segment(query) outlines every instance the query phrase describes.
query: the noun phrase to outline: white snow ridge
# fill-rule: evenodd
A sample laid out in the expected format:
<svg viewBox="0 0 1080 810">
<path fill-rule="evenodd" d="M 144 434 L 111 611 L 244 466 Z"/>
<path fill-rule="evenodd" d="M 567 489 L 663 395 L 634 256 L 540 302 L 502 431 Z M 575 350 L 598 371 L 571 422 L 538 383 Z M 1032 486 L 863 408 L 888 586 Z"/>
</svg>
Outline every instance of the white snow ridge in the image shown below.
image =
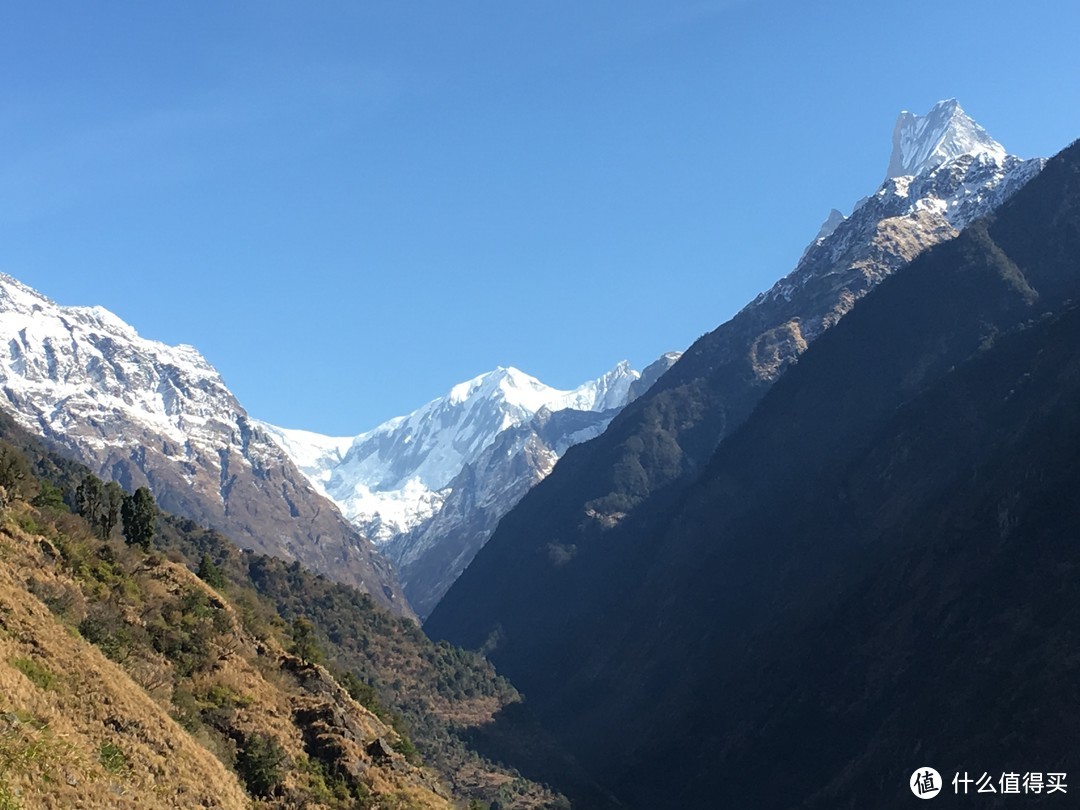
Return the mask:
<svg viewBox="0 0 1080 810">
<path fill-rule="evenodd" d="M 609 372 L 572 390 L 558 390 L 515 368 L 503 366 L 452 387 L 448 393 L 405 416 L 397 417 L 353 438 L 337 438 L 260 423 L 320 492 L 335 502 L 347 518 L 380 544 L 430 518 L 442 505 L 446 494 L 442 492 L 467 464 L 474 463 L 502 431 L 525 424 L 542 409 L 554 412 L 570 409 L 597 413 L 623 407 L 631 397 L 631 385 L 642 376 L 624 360 Z"/>
<path fill-rule="evenodd" d="M 901 112 L 894 128 L 892 152 L 887 172 L 887 179 L 918 174 L 941 165 L 951 159 L 963 155 L 988 155 L 1001 164 L 1007 155 L 1005 148 L 997 142 L 978 124 L 966 114 L 954 98 L 937 102 L 924 117 L 905 111 Z"/>
<path fill-rule="evenodd" d="M 5 341 L 0 356 L 0 376 L 9 411 L 24 428 L 39 433 L 43 427 L 61 434 L 79 424 L 114 425 L 129 420 L 170 439 L 181 452 L 193 442 L 216 448 L 222 434 L 235 430 L 236 416 L 243 413 L 216 371 L 196 349 L 187 345 L 172 346 L 140 337 L 132 327 L 102 307 L 61 306 L 9 276 L 0 273 L 0 337 Z M 104 439 L 88 439 L 104 446 Z"/>
</svg>

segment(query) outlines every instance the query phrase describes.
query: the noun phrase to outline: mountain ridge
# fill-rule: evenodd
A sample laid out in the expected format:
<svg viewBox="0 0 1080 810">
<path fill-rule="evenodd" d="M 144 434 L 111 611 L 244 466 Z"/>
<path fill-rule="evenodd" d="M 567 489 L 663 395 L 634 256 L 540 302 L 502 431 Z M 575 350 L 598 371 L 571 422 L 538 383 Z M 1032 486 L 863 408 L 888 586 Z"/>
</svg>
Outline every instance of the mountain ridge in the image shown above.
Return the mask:
<svg viewBox="0 0 1080 810">
<path fill-rule="evenodd" d="M 75 806 L 79 799 L 91 807 L 214 806 L 284 808 L 352 808 L 385 802 L 408 807 L 457 807 L 472 799 L 530 808 L 567 806 L 557 795 L 479 757 L 451 732 L 483 723 L 497 707 L 516 700 L 516 692 L 478 656 L 431 642 L 414 622 L 378 607 L 370 596 L 292 563 L 237 548 L 226 536 L 159 510 L 150 548 L 129 543 L 117 526 L 104 528 L 78 493 L 93 478 L 89 470 L 18 427 L 10 416 L 0 412 L 0 585 L 5 609 L 0 610 L 0 705 L 5 709 L 0 724 L 0 807 L 15 794 L 25 807 Z M 201 757 L 218 771 L 190 780 Z M 246 800 L 230 787 L 238 775 L 250 795 Z M 85 738 L 102 741 L 101 749 L 86 752 Z M 24 756 L 36 748 L 48 757 Z"/>
<path fill-rule="evenodd" d="M 1059 495 L 1075 477 L 1075 443 L 1066 443 L 1038 467 L 1016 466 L 1001 436 L 1023 436 L 1044 448 L 1075 434 L 1075 350 L 1040 355 L 1043 342 L 1075 347 L 1077 274 L 1080 153 L 1074 146 L 996 209 L 886 278 L 817 339 L 736 419 L 724 420 L 717 379 L 729 386 L 746 377 L 702 374 L 701 369 L 723 369 L 752 338 L 733 345 L 721 329 L 686 352 L 698 368 L 677 363 L 645 398 L 624 410 L 598 440 L 569 450 L 554 473 L 522 499 L 424 624 L 430 634 L 482 649 L 523 690 L 543 722 L 630 806 L 725 806 L 843 808 L 908 806 L 912 744 L 935 762 L 963 769 L 990 739 L 995 760 L 1010 768 L 1009 751 L 1030 740 L 1055 739 L 1056 708 L 1023 685 L 1045 662 L 1026 656 L 1022 672 L 1007 654 L 984 660 L 975 644 L 1006 628 L 1003 646 L 1021 652 L 1028 638 L 1007 606 L 985 623 L 963 610 L 966 571 L 983 569 L 981 554 L 994 557 L 994 581 L 969 587 L 989 606 L 1017 545 L 1002 553 L 1010 530 L 1033 543 L 1042 499 L 1059 500 L 1048 518 L 1071 557 L 1075 512 Z M 997 431 L 988 431 L 986 415 L 1019 399 L 1034 371 L 1007 359 L 1028 334 L 1023 363 L 1044 362 L 1041 386 L 1063 374 L 1072 400 L 1031 394 Z M 1004 697 L 1020 714 L 980 718 L 977 707 L 992 695 Z M 1021 566 L 1029 584 L 1054 557 L 1054 543 L 1039 542 L 1039 561 Z M 980 392 L 976 408 L 949 391 L 950 381 L 965 378 Z M 933 606 L 935 620 L 924 624 L 913 592 Z M 974 486 L 993 470 L 996 489 L 989 497 Z M 943 475 L 934 461 L 956 450 L 957 463 Z M 963 451 L 952 445 L 942 421 L 964 434 Z M 951 589 L 939 594 L 936 564 L 947 572 Z M 1046 745 L 1031 747 L 1058 764 L 1062 756 Z M 1049 413 L 1073 432 L 1050 433 Z M 975 493 L 954 507 L 948 499 L 959 490 Z M 905 430 L 919 431 L 917 462 L 913 444 Z M 906 423 L 909 405 L 921 414 L 917 423 Z M 940 734 L 941 721 L 957 732 L 955 739 Z M 734 369 L 755 371 L 744 355 Z M 993 456 L 991 468 L 974 456 Z"/>
<path fill-rule="evenodd" d="M 261 424 L 298 463 L 302 472 L 358 526 L 376 529 L 368 533 L 382 543 L 431 517 L 441 504 L 440 493 L 465 465 L 475 461 L 501 431 L 526 423 L 543 408 L 553 411 L 566 408 L 600 412 L 624 405 L 631 387 L 641 376 L 623 360 L 608 372 L 571 390 L 558 390 L 511 366 L 501 366 L 457 384 L 447 392 L 407 414 L 394 417 L 349 439 Z"/>
<path fill-rule="evenodd" d="M 646 394 L 622 410 L 598 439 L 569 449 L 553 472 L 523 498 L 424 622 L 429 634 L 472 648 L 488 650 L 489 657 L 537 704 L 558 699 L 560 711 L 588 713 L 590 696 L 575 704 L 562 703 L 560 683 L 571 681 L 583 666 L 591 672 L 588 649 L 570 644 L 563 636 L 589 616 L 618 616 L 623 595 L 639 588 L 638 575 L 667 553 L 659 544 L 664 516 L 674 509 L 684 489 L 700 476 L 718 447 L 737 431 L 773 387 L 816 341 L 829 334 L 868 293 L 929 247 L 951 240 L 963 222 L 989 212 L 1040 173 L 1044 161 L 1008 157 L 1000 163 L 983 155 L 960 155 L 914 177 L 891 178 L 861 201 L 823 237 L 816 237 L 797 266 L 728 321 L 695 342 Z M 668 582 L 671 590 L 663 600 L 677 600 L 680 584 Z M 605 638 L 606 628 L 596 627 L 589 637 Z"/>
<path fill-rule="evenodd" d="M 214 368 L 193 346 L 173 346 L 140 337 L 134 328 L 102 307 L 63 307 L 8 275 L 0 275 L 0 405 L 23 427 L 70 453 L 104 478 L 116 480 L 130 490 L 147 485 L 163 507 L 226 532 L 238 542 L 287 559 L 300 559 L 327 575 L 361 587 L 384 605 L 407 616 L 411 613 L 392 568 L 356 530 L 344 520 L 333 505 L 318 495 L 283 451 L 253 422 Z"/>
<path fill-rule="evenodd" d="M 986 155 L 1001 163 L 1007 155 L 1006 150 L 966 113 L 955 99 L 938 101 L 924 117 L 905 110 L 900 113 L 894 128 L 893 147 L 885 179 L 921 174 L 961 155 Z"/>
<path fill-rule="evenodd" d="M 691 806 L 702 800 L 785 808 L 796 794 L 810 807 L 905 806 L 911 739 L 923 740 L 925 757 L 963 769 L 964 753 L 1010 764 L 1020 748 L 1061 763 L 1051 744 L 1058 709 L 1044 692 L 1022 687 L 1033 667 L 1060 666 L 1051 660 L 1023 658 L 1027 636 L 1009 618 L 1026 598 L 1006 584 L 1010 568 L 1032 586 L 1046 571 L 1046 559 L 1074 560 L 1058 542 L 1076 519 L 1057 494 L 1075 480 L 1075 385 L 1076 289 L 1076 180 L 1080 153 L 1075 150 L 1052 163 L 1038 188 L 1027 187 L 994 217 L 927 253 L 885 284 L 772 389 L 749 420 L 729 437 L 667 515 L 653 517 L 666 553 L 641 585 L 640 598 L 618 635 L 621 652 L 602 651 L 609 658 L 650 662 L 636 675 L 638 691 L 675 660 L 689 676 L 662 697 L 660 711 L 682 704 L 665 730 L 696 737 L 705 752 L 717 752 L 715 775 L 743 773 L 746 781 L 718 779 L 688 787 L 679 800 Z M 646 652 L 625 628 L 646 618 L 669 628 L 703 627 L 697 638 L 676 629 Z M 803 741 L 803 757 L 768 787 L 758 781 L 778 754 L 793 744 Z M 982 723 L 973 709 L 990 688 L 1018 711 Z M 653 788 L 631 771 L 637 752 L 618 766 L 629 794 L 647 796 Z M 1053 200 L 1067 218 L 1032 216 L 1034 198 Z M 964 653 L 975 649 L 991 676 L 974 673 Z M 1043 563 L 1019 563 L 1027 542 Z M 1000 651 L 991 657 L 972 645 L 975 637 Z M 1041 244 L 1029 253 L 1020 248 L 1026 238 Z M 685 769 L 674 749 L 668 765 Z M 904 341 L 913 320 L 922 328 Z M 970 607 L 975 593 L 985 615 Z M 656 700 L 645 689 L 634 700 Z M 718 681 L 725 690 L 703 691 Z"/>
<path fill-rule="evenodd" d="M 513 367 L 501 367 L 453 386 L 449 392 L 405 416 L 396 417 L 352 439 L 330 437 L 260 424 L 294 460 L 316 488 L 335 501 L 364 534 L 379 539 L 381 551 L 396 565 L 405 594 L 420 617 L 426 616 L 494 530 L 500 518 L 534 485 L 548 474 L 568 447 L 599 435 L 622 407 L 642 394 L 679 358 L 679 352 L 669 352 L 638 373 L 624 360 L 599 377 L 568 391 L 552 388 Z"/>
</svg>

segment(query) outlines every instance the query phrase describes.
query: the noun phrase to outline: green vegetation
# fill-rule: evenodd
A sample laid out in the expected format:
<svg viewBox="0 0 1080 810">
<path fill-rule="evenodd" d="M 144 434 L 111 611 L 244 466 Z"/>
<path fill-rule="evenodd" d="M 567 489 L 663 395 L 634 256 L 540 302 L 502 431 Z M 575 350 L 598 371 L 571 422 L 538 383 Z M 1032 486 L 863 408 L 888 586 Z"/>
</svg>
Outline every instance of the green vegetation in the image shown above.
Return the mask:
<svg viewBox="0 0 1080 810">
<path fill-rule="evenodd" d="M 116 774 L 126 771 L 128 768 L 128 762 L 124 753 L 120 747 L 107 741 L 102 743 L 99 749 L 98 758 L 101 764 L 109 773 Z"/>
<path fill-rule="evenodd" d="M 276 660 L 256 650 L 290 648 L 306 667 L 321 661 L 351 696 L 397 732 L 386 741 L 412 764 L 422 763 L 449 777 L 463 769 L 506 774 L 471 751 L 458 730 L 487 720 L 503 705 L 517 700 L 516 692 L 479 656 L 442 644 L 433 644 L 414 622 L 387 614 L 367 595 L 314 574 L 296 564 L 237 550 L 226 538 L 191 521 L 159 512 L 145 487 L 118 500 L 125 543 L 117 535 L 109 510 L 112 489 L 78 465 L 45 449 L 0 414 L 0 432 L 13 469 L 21 457 L 27 471 L 18 488 L 27 505 L 6 513 L 25 530 L 41 537 L 61 577 L 31 577 L 29 588 L 62 623 L 121 665 L 155 699 L 166 702 L 177 721 L 239 776 L 254 796 L 290 794 L 297 801 L 317 800 L 329 808 L 366 807 L 380 801 L 363 781 L 314 754 L 292 763 L 275 740 L 243 725 L 256 699 L 215 680 L 217 667 L 242 645 L 268 679 L 302 679 L 305 669 L 285 676 Z M 57 688 L 57 675 L 28 657 L 19 666 L 41 689 Z M 459 798 L 492 803 L 506 776 L 496 776 Z M 222 596 L 175 577 L 164 558 L 185 565 Z M 522 779 L 531 807 L 550 807 L 551 792 Z M 125 768 L 124 752 L 102 746 L 99 756 L 103 768 Z M 284 775 L 300 773 L 300 781 L 283 786 Z M 395 806 L 412 806 L 402 797 Z"/>
<path fill-rule="evenodd" d="M 516 691 L 480 656 L 443 643 L 432 643 L 414 622 L 391 615 L 375 605 L 368 595 L 315 574 L 296 563 L 237 550 L 227 539 L 188 520 L 165 515 L 158 524 L 160 546 L 182 554 L 184 559 L 201 561 L 207 555 L 226 580 L 225 592 L 238 611 L 245 629 L 258 636 L 280 635 L 288 628 L 292 651 L 304 660 L 322 660 L 352 697 L 396 730 L 406 742 L 395 744 L 406 754 L 448 775 L 476 756 L 459 736 L 457 729 L 486 720 L 497 707 L 518 700 Z"/>
<path fill-rule="evenodd" d="M 17 657 L 10 660 L 10 664 L 21 672 L 33 683 L 41 689 L 48 690 L 53 688 L 57 679 L 56 675 L 41 663 L 32 659 L 23 657 Z"/>
<path fill-rule="evenodd" d="M 8 493 L 8 497 L 21 495 L 30 473 L 29 465 L 24 457 L 16 448 L 5 442 L 0 442 L 0 486 Z"/>
<path fill-rule="evenodd" d="M 200 562 L 197 572 L 197 576 L 209 585 L 219 591 L 225 588 L 225 581 L 224 576 L 221 571 L 213 561 L 209 554 L 204 553 Z"/>
<path fill-rule="evenodd" d="M 128 543 L 149 550 L 154 534 L 154 528 L 157 516 L 157 510 L 153 497 L 148 488 L 140 486 L 133 495 L 124 497 L 121 508 L 124 535 Z"/>
<path fill-rule="evenodd" d="M 0 810 L 20 810 L 20 805 L 17 798 L 1 775 L 0 777 Z"/>
<path fill-rule="evenodd" d="M 304 757 L 295 763 L 296 769 L 302 772 L 308 777 L 310 788 L 314 801 L 333 806 L 356 807 L 370 807 L 370 792 L 361 784 L 352 783 L 344 779 L 339 772 L 329 769 L 320 760 Z"/>
<path fill-rule="evenodd" d="M 399 739 L 393 746 L 394 750 L 404 755 L 409 762 L 419 765 L 423 762 L 419 752 L 409 738 L 405 733 L 399 732 Z"/>
<path fill-rule="evenodd" d="M 6 716 L 6 726 L 0 726 L 0 810 L 17 809 L 22 805 L 7 780 L 14 778 L 38 778 L 52 771 L 58 766 L 71 761 L 72 748 L 67 742 L 56 739 L 46 724 L 28 712 L 18 710 Z"/>
<path fill-rule="evenodd" d="M 292 652 L 305 663 L 322 663 L 322 653 L 317 644 L 314 626 L 310 620 L 302 616 L 298 616 L 293 621 L 291 626 L 292 636 Z"/>
<path fill-rule="evenodd" d="M 62 510 L 66 508 L 63 498 L 63 491 L 46 479 L 42 479 L 40 483 L 39 493 L 31 500 L 32 505 L 39 508 L 51 510 Z"/>
<path fill-rule="evenodd" d="M 283 770 L 286 757 L 279 745 L 274 739 L 264 734 L 255 734 L 248 738 L 237 754 L 236 765 L 237 771 L 252 794 L 259 797 L 265 797 L 273 794 L 283 780 Z"/>
</svg>

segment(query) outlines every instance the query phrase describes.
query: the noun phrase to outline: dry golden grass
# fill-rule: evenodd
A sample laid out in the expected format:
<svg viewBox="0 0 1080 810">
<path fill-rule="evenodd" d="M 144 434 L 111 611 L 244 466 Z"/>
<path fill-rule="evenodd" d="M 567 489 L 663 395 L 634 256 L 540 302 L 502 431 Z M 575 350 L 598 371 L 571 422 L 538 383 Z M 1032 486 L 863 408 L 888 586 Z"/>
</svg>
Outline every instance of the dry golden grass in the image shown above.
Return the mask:
<svg viewBox="0 0 1080 810">
<path fill-rule="evenodd" d="M 74 808 L 245 808 L 251 804 L 234 775 L 179 727 L 120 667 L 104 657 L 95 647 L 69 633 L 24 585 L 29 570 L 17 563 L 20 543 L 29 548 L 34 538 L 8 534 L 0 537 L 0 772 L 9 792 L 22 807 L 67 810 Z"/>
<path fill-rule="evenodd" d="M 341 804 L 321 804 L 316 796 L 327 790 L 318 771 L 302 765 L 311 761 L 297 710 L 330 708 L 334 717 L 344 717 L 348 730 L 330 727 L 370 797 L 370 807 L 433 810 L 453 807 L 431 773 L 410 764 L 399 753 L 375 762 L 366 747 L 380 738 L 394 745 L 399 735 L 355 701 L 320 667 L 301 666 L 272 639 L 257 639 L 244 630 L 229 603 L 182 565 L 150 559 L 135 572 L 141 603 L 167 604 L 194 590 L 203 591 L 215 611 L 224 612 L 223 630 L 214 640 L 212 665 L 178 680 L 171 662 L 151 649 L 140 649 L 117 665 L 63 624 L 35 594 L 67 594 L 76 618 L 96 598 L 65 573 L 49 540 L 21 529 L 35 513 L 24 504 L 15 504 L 0 520 L 0 809 L 137 808 L 317 808 Z M 229 767 L 236 748 L 228 738 L 203 727 L 191 734 L 172 719 L 174 690 L 183 688 L 200 701 L 227 703 L 230 736 L 242 740 L 253 734 L 271 737 L 285 754 L 281 786 L 274 796 L 253 802 Z M 139 623 L 139 609 L 125 606 L 126 622 Z"/>
</svg>

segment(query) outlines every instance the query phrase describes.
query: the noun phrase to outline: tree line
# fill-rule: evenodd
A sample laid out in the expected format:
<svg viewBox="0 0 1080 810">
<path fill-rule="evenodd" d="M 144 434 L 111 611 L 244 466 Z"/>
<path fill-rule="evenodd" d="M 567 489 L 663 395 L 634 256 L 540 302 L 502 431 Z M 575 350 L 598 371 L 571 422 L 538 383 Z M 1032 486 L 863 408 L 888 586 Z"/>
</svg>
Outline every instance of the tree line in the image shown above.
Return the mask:
<svg viewBox="0 0 1080 810">
<path fill-rule="evenodd" d="M 149 551 L 153 538 L 158 508 L 148 487 L 140 487 L 130 494 L 123 491 L 116 482 L 103 482 L 93 474 L 87 474 L 76 489 L 76 510 L 90 525 L 101 540 L 107 540 L 118 524 L 122 524 L 122 532 L 127 543 Z"/>
</svg>

